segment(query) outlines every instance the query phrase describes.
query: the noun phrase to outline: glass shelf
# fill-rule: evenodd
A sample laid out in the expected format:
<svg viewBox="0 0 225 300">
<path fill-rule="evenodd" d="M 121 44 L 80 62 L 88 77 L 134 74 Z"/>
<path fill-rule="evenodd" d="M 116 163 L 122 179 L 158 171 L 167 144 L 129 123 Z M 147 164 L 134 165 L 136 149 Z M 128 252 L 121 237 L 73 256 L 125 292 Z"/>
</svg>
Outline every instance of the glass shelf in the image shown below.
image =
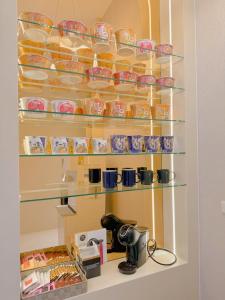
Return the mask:
<svg viewBox="0 0 225 300">
<path fill-rule="evenodd" d="M 23 81 L 24 77 L 26 79 L 28 75 L 27 74 L 34 70 L 37 70 L 41 72 L 41 76 L 45 76 L 47 78 L 44 80 L 38 80 L 44 83 L 54 83 L 59 86 L 61 85 L 60 76 L 68 76 L 72 78 L 79 78 L 79 85 L 86 87 L 88 83 L 87 80 L 86 73 L 71 71 L 64 70 L 60 70 L 53 68 L 48 68 L 40 67 L 36 65 L 22 64 L 18 63 L 19 69 L 20 77 Z M 157 95 L 170 95 L 171 93 L 176 94 L 183 93 L 185 88 L 179 87 L 170 87 L 157 84 L 145 84 L 152 92 Z M 92 75 L 89 77 L 103 81 L 109 81 L 109 86 L 113 87 L 114 78 L 110 77 L 106 77 L 94 75 Z M 136 87 L 136 81 L 126 80 L 119 80 L 125 84 L 132 84 Z M 93 87 L 92 91 L 93 93 L 95 90 Z M 75 84 L 71 84 L 72 87 Z M 30 80 L 33 81 L 35 80 Z M 135 92 L 135 87 L 134 90 Z"/>
<path fill-rule="evenodd" d="M 67 113 L 44 111 L 27 110 L 19 109 L 20 115 L 21 124 L 29 122 L 37 126 L 42 126 L 48 124 L 51 122 L 58 123 L 75 124 L 79 124 L 79 126 L 96 125 L 102 126 L 117 127 L 120 125 L 125 126 L 146 126 L 159 127 L 164 125 L 169 126 L 172 124 L 170 123 L 180 125 L 186 122 L 183 120 L 166 120 L 145 118 L 127 117 L 122 117 L 104 116 L 83 114 Z M 26 116 L 26 112 L 32 114 L 32 116 Z M 44 114 L 48 115 L 43 117 L 45 118 L 40 118 Z"/>
<path fill-rule="evenodd" d="M 79 188 L 74 186 L 74 184 L 67 184 L 63 183 L 53 184 L 46 185 L 46 187 L 42 189 L 38 189 L 28 190 L 21 191 L 20 198 L 20 202 L 23 203 L 31 202 L 44 201 L 63 198 L 66 197 L 70 198 L 72 197 L 95 196 L 99 195 L 116 193 L 129 192 L 141 191 L 145 190 L 160 189 L 174 188 L 183 187 L 187 184 L 183 183 L 172 182 L 168 184 L 154 184 L 150 186 L 147 186 L 139 184 L 135 186 L 130 188 L 119 186 L 114 189 L 105 189 L 100 185 L 79 186 Z"/>
<path fill-rule="evenodd" d="M 25 27 L 28 25 L 35 25 L 33 26 L 41 31 L 43 27 L 47 27 L 51 29 L 51 33 L 49 35 L 47 40 L 44 44 L 44 50 L 49 52 L 49 49 L 46 49 L 45 44 L 53 42 L 53 43 L 57 42 L 61 45 L 72 49 L 77 50 L 76 48 L 71 48 L 73 47 L 71 39 L 71 35 L 79 37 L 81 36 L 80 41 L 81 45 L 78 47 L 87 47 L 92 48 L 92 41 L 98 40 L 96 41 L 108 42 L 108 40 L 104 38 L 97 37 L 91 34 L 80 33 L 72 30 L 64 29 L 60 29 L 60 31 L 65 33 L 65 36 L 63 37 L 60 36 L 59 29 L 57 26 L 47 26 L 46 24 L 42 24 L 37 22 L 19 19 L 18 20 L 18 26 L 19 24 L 18 30 L 19 42 L 20 42 L 26 39 L 25 34 Z M 157 60 L 153 63 L 154 67 L 147 67 L 146 70 L 151 71 L 155 69 L 160 69 L 163 65 L 167 65 L 174 64 L 183 60 L 185 58 L 181 55 L 174 54 L 170 55 L 165 55 L 163 56 L 169 59 L 166 59 L 164 64 L 157 64 Z M 119 45 L 128 46 L 136 51 L 136 49 L 141 49 L 141 47 L 135 44 L 127 43 L 116 43 Z M 112 46 L 112 52 L 115 56 L 116 52 L 116 46 L 115 41 L 111 42 Z M 156 50 L 150 50 L 151 57 L 155 57 Z M 23 47 L 27 47 L 32 48 L 32 46 L 27 46 L 20 43 L 19 45 Z M 43 50 L 43 48 L 33 47 L 37 50 Z M 137 64 L 141 62 L 137 60 Z M 61 51 L 60 54 L 64 54 Z M 57 53 L 57 51 L 54 52 Z M 115 63 L 115 61 L 112 62 Z M 67 54 L 69 53 L 64 53 Z"/>
<path fill-rule="evenodd" d="M 18 155 L 22 158 L 35 157 L 90 157 L 112 156 L 141 156 L 160 155 L 183 155 L 187 154 L 183 151 L 176 151 L 174 152 L 168 153 L 162 152 L 150 153 L 146 152 L 138 153 L 119 153 L 121 154 L 113 153 L 97 154 L 93 153 L 79 154 L 22 154 Z"/>
<path fill-rule="evenodd" d="M 119 99 L 128 102 L 144 101 L 148 100 L 150 102 L 156 100 L 156 101 L 160 100 L 160 95 L 154 95 L 150 93 L 143 95 L 139 94 L 135 91 L 129 92 L 116 91 L 113 86 L 111 86 L 103 90 L 95 89 L 96 90 L 91 89 L 83 84 L 78 86 L 71 86 L 60 84 L 60 86 L 58 82 L 36 82 L 23 79 L 19 81 L 19 91 L 21 98 L 26 93 L 28 97 L 35 93 L 35 97 L 37 92 L 41 92 L 42 96 L 46 95 L 46 99 L 53 95 L 57 98 L 61 97 L 72 100 L 75 98 L 80 99 L 90 98 L 98 96 L 103 100 L 106 101 L 118 100 Z"/>
</svg>

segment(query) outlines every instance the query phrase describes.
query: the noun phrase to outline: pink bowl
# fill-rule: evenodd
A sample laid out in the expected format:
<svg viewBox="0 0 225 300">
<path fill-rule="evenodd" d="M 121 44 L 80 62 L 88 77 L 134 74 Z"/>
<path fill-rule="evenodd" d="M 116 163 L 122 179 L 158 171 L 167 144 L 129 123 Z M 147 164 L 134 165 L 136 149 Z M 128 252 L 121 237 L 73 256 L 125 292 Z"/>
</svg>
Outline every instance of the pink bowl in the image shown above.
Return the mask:
<svg viewBox="0 0 225 300">
<path fill-rule="evenodd" d="M 158 79 L 157 80 L 157 84 L 162 87 L 170 87 L 168 88 L 174 87 L 174 85 L 175 79 L 172 77 L 162 77 Z"/>
<path fill-rule="evenodd" d="M 76 46 L 76 47 L 87 43 L 88 38 L 85 34 L 89 33 L 88 32 L 87 26 L 82 23 L 82 22 L 70 20 L 62 20 L 58 25 L 60 35 L 63 37 L 63 43 L 68 46 Z"/>
<path fill-rule="evenodd" d="M 120 72 L 114 73 L 114 81 L 115 89 L 118 90 L 123 91 L 127 91 L 131 90 L 135 88 L 137 79 L 137 75 L 134 73 L 127 71 L 122 71 Z"/>
<path fill-rule="evenodd" d="M 166 63 L 169 61 L 170 57 L 171 54 L 172 56 L 173 50 L 173 45 L 169 44 L 160 44 L 155 47 L 156 52 L 156 56 L 157 62 L 161 64 Z"/>
<path fill-rule="evenodd" d="M 110 81 L 112 77 L 112 72 L 110 69 L 98 67 L 94 67 L 87 70 L 86 71 L 88 81 L 88 85 L 89 87 L 94 89 L 101 88 L 105 88 L 109 86 L 110 85 Z"/>
<path fill-rule="evenodd" d="M 140 75 L 142 76 L 138 76 L 137 83 L 138 92 L 141 93 L 145 93 L 149 91 L 151 87 L 152 84 L 153 86 L 156 82 L 156 80 L 155 76 L 151 75 Z"/>
<path fill-rule="evenodd" d="M 154 49 L 154 44 L 155 44 L 152 40 L 146 39 L 143 40 L 138 40 L 136 44 L 138 48 L 136 48 L 136 58 L 139 60 L 146 60 L 150 58 L 152 52 L 150 51 Z"/>
</svg>

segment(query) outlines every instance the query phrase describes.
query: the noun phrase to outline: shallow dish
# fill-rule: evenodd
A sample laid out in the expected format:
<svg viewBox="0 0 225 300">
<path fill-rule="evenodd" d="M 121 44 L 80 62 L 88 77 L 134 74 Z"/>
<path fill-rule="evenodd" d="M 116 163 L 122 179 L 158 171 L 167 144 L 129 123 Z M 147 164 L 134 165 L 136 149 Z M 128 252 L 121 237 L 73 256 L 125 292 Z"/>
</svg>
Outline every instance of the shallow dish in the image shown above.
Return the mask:
<svg viewBox="0 0 225 300">
<path fill-rule="evenodd" d="M 112 76 L 112 72 L 110 69 L 98 67 L 94 67 L 87 70 L 86 71 L 88 82 L 88 86 L 91 88 L 96 89 L 100 88 L 99 89 L 108 87 L 110 85 L 110 81 Z"/>
<path fill-rule="evenodd" d="M 53 21 L 48 17 L 42 14 L 35 12 L 22 12 L 19 17 L 19 19 L 26 21 L 30 22 L 29 23 L 23 22 L 22 26 L 21 26 L 23 33 L 24 38 L 30 40 L 38 42 L 45 42 L 48 36 L 51 32 L 52 30 L 51 26 L 53 25 Z M 33 22 L 41 24 L 40 25 L 31 23 Z"/>
<path fill-rule="evenodd" d="M 19 59 L 20 64 L 22 64 L 32 66 L 30 67 L 26 67 L 22 68 L 22 76 L 28 79 L 39 81 L 47 80 L 48 78 L 48 72 L 47 70 L 43 70 L 36 68 L 32 68 L 33 65 L 35 67 L 46 68 L 46 69 L 50 68 L 51 64 L 51 62 L 47 57 L 35 54 L 25 54 L 19 57 Z"/>
<path fill-rule="evenodd" d="M 57 70 L 59 70 L 62 72 L 58 72 L 58 75 L 60 82 L 66 85 L 75 85 L 79 84 L 83 81 L 83 77 L 84 69 L 83 64 L 79 62 L 70 61 L 66 60 L 61 60 L 63 61 L 59 61 L 55 62 L 55 66 Z"/>
</svg>

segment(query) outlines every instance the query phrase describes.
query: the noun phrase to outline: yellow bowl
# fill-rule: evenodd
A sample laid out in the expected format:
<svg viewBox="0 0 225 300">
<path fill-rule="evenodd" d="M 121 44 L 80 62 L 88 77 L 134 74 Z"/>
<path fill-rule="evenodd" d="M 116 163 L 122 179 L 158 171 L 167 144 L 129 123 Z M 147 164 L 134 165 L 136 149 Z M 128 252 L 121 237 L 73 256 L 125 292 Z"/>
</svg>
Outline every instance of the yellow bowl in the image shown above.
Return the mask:
<svg viewBox="0 0 225 300">
<path fill-rule="evenodd" d="M 109 53 L 102 53 L 97 55 L 98 65 L 100 67 L 112 69 L 113 65 L 113 54 Z"/>
<path fill-rule="evenodd" d="M 54 61 L 67 60 L 72 60 L 73 56 L 73 51 L 70 49 L 65 47 L 61 47 L 58 43 L 50 43 L 48 44 L 47 45 L 47 49 L 48 49 L 54 52 L 50 52 L 49 50 L 49 53 Z"/>
<path fill-rule="evenodd" d="M 81 48 L 76 51 L 78 57 L 78 61 L 84 64 L 85 69 L 88 69 L 92 67 L 93 65 L 94 57 L 94 53 L 92 49 L 90 48 Z"/>
<path fill-rule="evenodd" d="M 34 54 L 43 55 L 45 51 L 45 43 L 37 42 L 30 40 L 23 40 L 19 42 L 20 48 L 20 55 L 29 54 Z"/>
<path fill-rule="evenodd" d="M 131 65 L 130 66 L 130 61 L 126 60 L 117 60 L 115 63 L 115 67 L 117 72 L 124 71 L 130 71 Z"/>
</svg>

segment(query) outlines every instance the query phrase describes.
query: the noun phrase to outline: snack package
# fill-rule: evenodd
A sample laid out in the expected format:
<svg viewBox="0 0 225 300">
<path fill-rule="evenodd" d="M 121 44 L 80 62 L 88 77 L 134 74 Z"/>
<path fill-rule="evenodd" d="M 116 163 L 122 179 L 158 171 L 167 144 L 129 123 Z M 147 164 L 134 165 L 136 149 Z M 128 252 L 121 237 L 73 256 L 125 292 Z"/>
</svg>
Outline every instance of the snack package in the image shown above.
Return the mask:
<svg viewBox="0 0 225 300">
<path fill-rule="evenodd" d="M 92 144 L 92 149 L 93 153 L 98 154 L 103 154 L 108 152 L 108 143 L 107 139 L 101 138 L 92 138 L 91 142 Z"/>
<path fill-rule="evenodd" d="M 35 154 L 39 155 L 40 154 L 44 154 L 46 153 L 47 139 L 45 136 L 25 136 L 24 141 L 24 150 L 25 154 L 31 155 L 35 155 Z"/>
<path fill-rule="evenodd" d="M 106 105 L 106 115 L 116 117 L 126 117 L 127 107 L 126 103 L 125 103 L 121 101 L 117 100 L 115 101 L 107 102 Z"/>
<path fill-rule="evenodd" d="M 104 113 L 104 101 L 100 100 L 102 99 L 94 98 L 90 98 L 92 99 L 86 99 L 85 102 L 85 113 L 91 115 L 97 115 L 102 116 Z"/>
<path fill-rule="evenodd" d="M 51 144 L 51 148 L 52 154 L 68 154 L 69 152 L 69 147 L 68 138 L 66 137 L 51 137 L 50 140 Z"/>
<path fill-rule="evenodd" d="M 75 154 L 87 154 L 88 152 L 88 138 L 84 137 L 74 137 L 70 138 L 70 144 L 72 148 L 72 152 Z"/>
</svg>

